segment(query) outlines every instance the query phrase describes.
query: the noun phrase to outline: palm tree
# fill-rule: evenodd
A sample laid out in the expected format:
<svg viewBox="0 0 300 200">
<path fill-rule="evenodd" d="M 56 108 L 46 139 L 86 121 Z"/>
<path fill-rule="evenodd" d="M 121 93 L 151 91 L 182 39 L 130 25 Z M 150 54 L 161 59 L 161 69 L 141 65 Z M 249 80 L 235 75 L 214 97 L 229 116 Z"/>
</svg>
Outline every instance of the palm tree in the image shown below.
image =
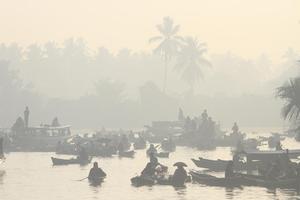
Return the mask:
<svg viewBox="0 0 300 200">
<path fill-rule="evenodd" d="M 163 23 L 156 26 L 157 29 L 161 35 L 159 36 L 152 37 L 149 41 L 150 43 L 155 42 L 160 42 L 158 46 L 154 49 L 154 53 L 157 53 L 161 55 L 165 65 L 164 76 L 163 88 L 163 92 L 165 93 L 167 81 L 167 75 L 169 62 L 170 62 L 172 57 L 177 53 L 180 46 L 180 43 L 182 39 L 181 37 L 177 35 L 178 31 L 179 31 L 180 27 L 179 25 L 174 25 L 174 24 L 173 20 L 169 17 L 164 17 L 163 19 Z"/>
<path fill-rule="evenodd" d="M 175 70 L 176 68 L 181 74 L 182 72 L 182 79 L 190 85 L 190 88 L 193 94 L 195 85 L 199 80 L 199 79 L 204 77 L 203 74 L 202 67 L 210 67 L 211 65 L 208 60 L 206 60 L 203 56 L 206 51 L 207 51 L 206 46 L 204 43 L 200 43 L 197 38 L 190 37 L 186 37 L 185 42 L 182 46 L 178 56 L 177 62 L 175 66 Z"/>
<path fill-rule="evenodd" d="M 286 101 L 286 103 L 282 109 L 282 115 L 284 119 L 287 119 L 291 121 L 294 120 L 296 121 L 300 119 L 300 77 L 295 77 L 297 78 L 290 79 L 289 82 L 278 88 L 277 89 L 277 97 L 278 97 Z"/>
</svg>

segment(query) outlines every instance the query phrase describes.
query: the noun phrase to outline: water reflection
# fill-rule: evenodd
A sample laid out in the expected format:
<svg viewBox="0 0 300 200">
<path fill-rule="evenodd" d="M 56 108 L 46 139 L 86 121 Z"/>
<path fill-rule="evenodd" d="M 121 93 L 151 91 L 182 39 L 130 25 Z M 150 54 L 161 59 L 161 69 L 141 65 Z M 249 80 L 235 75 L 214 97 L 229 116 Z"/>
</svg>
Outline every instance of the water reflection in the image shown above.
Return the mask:
<svg viewBox="0 0 300 200">
<path fill-rule="evenodd" d="M 297 198 L 299 197 L 296 190 L 269 189 L 258 187 L 229 188 L 217 187 L 210 187 L 200 184 L 187 183 L 186 188 L 177 188 L 170 186 L 163 186 L 143 187 L 137 188 L 131 186 L 130 179 L 140 172 L 148 161 L 144 151 L 138 151 L 134 160 L 130 159 L 119 159 L 115 157 L 104 159 L 95 158 L 94 161 L 98 161 L 103 169 L 108 173 L 108 176 L 101 185 L 95 187 L 89 184 L 88 180 L 80 181 L 75 181 L 87 176 L 89 170 L 92 166 L 83 167 L 74 165 L 66 166 L 52 167 L 50 157 L 54 155 L 50 153 L 11 153 L 2 169 L 5 167 L 5 171 L 0 171 L 0 192 L 1 200 L 19 200 L 21 195 L 25 199 L 43 200 L 62 199 L 79 199 L 83 200 L 98 199 L 115 199 L 130 200 L 134 199 L 151 200 L 163 199 L 174 200 L 220 199 L 258 199 L 263 200 Z M 215 151 L 207 152 L 196 151 L 193 149 L 178 147 L 177 151 L 168 159 L 160 159 L 159 162 L 170 167 L 171 175 L 175 169 L 172 167 L 175 161 L 182 160 L 188 164 L 191 169 L 197 169 L 189 158 L 196 158 L 205 154 L 215 158 L 230 158 L 230 148 L 220 148 Z M 214 175 L 222 177 L 224 173 L 216 174 Z M 20 165 L 20 163 L 26 163 L 26 165 Z"/>
</svg>

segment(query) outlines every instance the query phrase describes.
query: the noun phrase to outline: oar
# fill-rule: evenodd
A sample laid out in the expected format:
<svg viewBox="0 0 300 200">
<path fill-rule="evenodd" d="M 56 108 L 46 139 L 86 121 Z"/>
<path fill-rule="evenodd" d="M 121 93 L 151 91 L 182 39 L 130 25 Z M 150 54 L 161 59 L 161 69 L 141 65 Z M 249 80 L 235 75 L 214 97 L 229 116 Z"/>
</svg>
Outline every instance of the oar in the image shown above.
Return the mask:
<svg viewBox="0 0 300 200">
<path fill-rule="evenodd" d="M 75 181 L 82 181 L 88 178 L 89 177 L 85 177 L 85 178 L 78 180 Z"/>
</svg>

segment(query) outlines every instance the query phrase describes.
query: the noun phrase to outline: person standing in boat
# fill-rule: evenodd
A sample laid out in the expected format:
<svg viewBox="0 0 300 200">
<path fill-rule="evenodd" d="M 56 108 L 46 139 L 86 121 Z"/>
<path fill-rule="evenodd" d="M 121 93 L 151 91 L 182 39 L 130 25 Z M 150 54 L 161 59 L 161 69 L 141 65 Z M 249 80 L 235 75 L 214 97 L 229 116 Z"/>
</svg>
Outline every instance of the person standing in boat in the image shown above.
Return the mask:
<svg viewBox="0 0 300 200">
<path fill-rule="evenodd" d="M 225 170 L 225 179 L 229 179 L 233 177 L 234 175 L 234 165 L 233 161 L 228 161 L 228 163 Z"/>
<path fill-rule="evenodd" d="M 26 106 L 24 113 L 25 128 L 28 128 L 29 124 L 29 116 L 30 112 L 28 106 Z"/>
<path fill-rule="evenodd" d="M 83 147 L 78 148 L 80 149 L 79 152 L 78 159 L 82 161 L 87 161 L 89 158 L 88 154 L 85 148 Z"/>
<path fill-rule="evenodd" d="M 98 166 L 98 162 L 94 162 L 93 167 L 92 169 L 91 167 L 88 177 L 89 180 L 97 180 L 97 179 L 106 177 L 106 173 L 100 168 Z"/>
<path fill-rule="evenodd" d="M 234 124 L 232 128 L 232 133 L 234 134 L 238 134 L 239 132 L 239 128 L 236 121 L 235 123 L 234 121 Z"/>
<path fill-rule="evenodd" d="M 205 109 L 201 115 L 202 117 L 202 121 L 207 121 L 208 117 L 207 110 Z"/>
<path fill-rule="evenodd" d="M 155 156 L 157 154 L 157 150 L 154 145 L 155 144 L 150 144 L 150 146 L 148 150 L 147 151 L 147 155 L 150 156 L 151 159 L 151 156 Z"/>
<path fill-rule="evenodd" d="M 21 118 L 23 117 L 18 117 L 16 121 L 13 125 L 12 128 L 11 128 L 14 133 L 18 135 L 19 134 L 25 133 L 24 132 L 25 124 L 23 119 Z"/>
</svg>

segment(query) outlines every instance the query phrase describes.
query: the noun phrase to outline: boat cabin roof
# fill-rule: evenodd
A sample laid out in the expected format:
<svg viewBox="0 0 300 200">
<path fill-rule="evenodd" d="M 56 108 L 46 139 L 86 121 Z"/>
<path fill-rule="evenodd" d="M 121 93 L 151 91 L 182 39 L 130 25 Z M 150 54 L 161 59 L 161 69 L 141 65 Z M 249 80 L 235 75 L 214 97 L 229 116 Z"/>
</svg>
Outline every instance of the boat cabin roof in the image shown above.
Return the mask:
<svg viewBox="0 0 300 200">
<path fill-rule="evenodd" d="M 300 149 L 294 149 L 292 150 L 273 150 L 255 151 L 246 151 L 245 153 L 245 157 L 246 155 L 248 161 L 248 159 L 253 160 L 270 160 L 276 158 L 278 158 L 278 156 L 287 155 L 290 157 L 296 157 L 300 156 Z"/>
</svg>

